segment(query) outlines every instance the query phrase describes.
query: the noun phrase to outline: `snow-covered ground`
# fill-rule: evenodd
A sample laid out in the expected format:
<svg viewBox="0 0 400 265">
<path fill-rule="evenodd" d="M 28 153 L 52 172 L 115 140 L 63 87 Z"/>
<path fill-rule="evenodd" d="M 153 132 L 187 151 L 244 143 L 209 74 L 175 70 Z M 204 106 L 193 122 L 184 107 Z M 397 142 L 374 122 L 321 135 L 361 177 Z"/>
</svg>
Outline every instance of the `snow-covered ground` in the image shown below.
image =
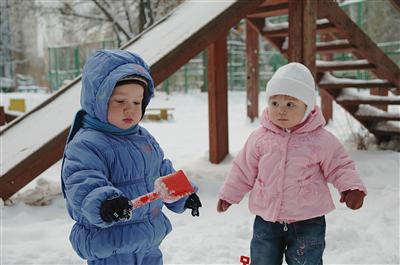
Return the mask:
<svg viewBox="0 0 400 265">
<path fill-rule="evenodd" d="M 142 123 L 158 140 L 165 151 L 165 155 L 172 160 L 176 168 L 183 169 L 200 188 L 199 194 L 203 203 L 199 218 L 193 218 L 188 211 L 181 216 L 165 210 L 173 225 L 173 231 L 164 241 L 161 246 L 165 264 L 241 264 L 239 260 L 241 255 L 248 255 L 254 216 L 251 216 L 247 208 L 247 196 L 241 204 L 231 207 L 228 212 L 221 214 L 216 212 L 217 193 L 231 165 L 232 160 L 244 143 L 248 135 L 259 126 L 257 121 L 251 123 L 246 117 L 246 96 L 244 92 L 229 92 L 229 142 L 230 154 L 221 164 L 215 165 L 208 162 L 208 95 L 193 91 L 188 94 L 175 94 L 168 96 L 159 92 L 149 107 L 175 107 L 173 121 L 153 122 L 146 121 Z M 369 151 L 357 151 L 351 138 L 352 134 L 359 131 L 359 125 L 339 107 L 335 105 L 334 121 L 327 126 L 345 145 L 351 157 L 355 160 L 357 168 L 369 190 L 363 208 L 357 211 L 350 210 L 338 202 L 339 198 L 335 189 L 331 191 L 338 209 L 327 215 L 327 232 L 324 264 L 400 264 L 399 235 L 399 203 L 400 153 L 391 151 L 378 151 L 376 147 L 369 142 Z M 38 185 L 39 181 L 35 180 L 14 197 L 15 203 L 9 206 L 0 205 L 1 221 L 0 226 L 1 236 L 0 265 L 65 264 L 87 264 L 73 252 L 68 239 L 70 230 L 73 223 L 67 214 L 63 198 L 58 196 L 47 206 L 28 206 L 21 201 L 22 195 Z M 60 162 L 39 176 L 42 188 L 47 180 L 59 184 Z M 265 104 L 265 93 L 260 93 L 260 113 Z M 48 191 L 57 190 L 50 187 Z"/>
</svg>

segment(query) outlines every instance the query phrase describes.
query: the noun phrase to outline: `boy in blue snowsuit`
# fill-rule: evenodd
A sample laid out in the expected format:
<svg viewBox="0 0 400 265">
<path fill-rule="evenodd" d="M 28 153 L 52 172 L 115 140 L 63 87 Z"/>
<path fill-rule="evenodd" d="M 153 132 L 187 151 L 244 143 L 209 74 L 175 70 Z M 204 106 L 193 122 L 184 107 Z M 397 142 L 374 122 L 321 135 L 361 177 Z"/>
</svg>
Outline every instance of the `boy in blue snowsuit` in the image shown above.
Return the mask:
<svg viewBox="0 0 400 265">
<path fill-rule="evenodd" d="M 167 175 L 175 171 L 170 160 L 164 158 L 163 152 L 158 143 L 150 133 L 138 124 L 154 92 L 154 84 L 147 65 L 137 54 L 120 50 L 99 50 L 85 64 L 82 75 L 81 110 L 77 113 L 69 134 L 64 154 L 62 169 L 62 184 L 69 214 L 76 221 L 69 237 L 74 249 L 80 257 L 87 260 L 88 264 L 103 265 L 155 265 L 162 264 L 162 254 L 159 248 L 160 243 L 172 229 L 170 221 L 162 212 L 163 205 L 177 213 L 182 213 L 187 208 L 192 209 L 192 215 L 196 216 L 201 203 L 197 195 L 193 194 L 171 203 L 166 203 L 158 200 L 133 210 L 129 201 L 154 190 L 154 181 L 157 177 Z"/>
</svg>

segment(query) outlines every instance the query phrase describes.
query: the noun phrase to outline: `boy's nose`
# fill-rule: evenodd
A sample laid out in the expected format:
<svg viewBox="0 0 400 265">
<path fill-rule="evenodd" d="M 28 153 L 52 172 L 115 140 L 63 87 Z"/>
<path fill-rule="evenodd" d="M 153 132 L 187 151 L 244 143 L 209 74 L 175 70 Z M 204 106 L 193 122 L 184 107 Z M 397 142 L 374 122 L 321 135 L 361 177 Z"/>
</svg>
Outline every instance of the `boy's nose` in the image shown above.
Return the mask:
<svg viewBox="0 0 400 265">
<path fill-rule="evenodd" d="M 134 110 L 134 104 L 132 103 L 127 103 L 125 106 L 124 110 L 127 112 L 130 112 Z"/>
</svg>

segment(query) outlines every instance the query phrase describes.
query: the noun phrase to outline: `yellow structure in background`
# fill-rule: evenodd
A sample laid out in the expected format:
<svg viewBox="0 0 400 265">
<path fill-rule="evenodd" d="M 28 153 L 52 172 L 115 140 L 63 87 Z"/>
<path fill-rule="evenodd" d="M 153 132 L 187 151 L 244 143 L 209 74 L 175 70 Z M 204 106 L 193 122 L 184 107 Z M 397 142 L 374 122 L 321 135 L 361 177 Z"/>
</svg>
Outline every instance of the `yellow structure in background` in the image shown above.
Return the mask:
<svg viewBox="0 0 400 265">
<path fill-rule="evenodd" d="M 16 99 L 10 98 L 10 103 L 8 109 L 8 110 L 21 112 L 25 112 L 26 110 L 26 108 L 25 99 Z"/>
<path fill-rule="evenodd" d="M 161 120 L 167 120 L 173 117 L 171 111 L 172 111 L 176 108 L 147 108 L 144 117 L 145 119 L 150 120 L 160 121 Z"/>
</svg>

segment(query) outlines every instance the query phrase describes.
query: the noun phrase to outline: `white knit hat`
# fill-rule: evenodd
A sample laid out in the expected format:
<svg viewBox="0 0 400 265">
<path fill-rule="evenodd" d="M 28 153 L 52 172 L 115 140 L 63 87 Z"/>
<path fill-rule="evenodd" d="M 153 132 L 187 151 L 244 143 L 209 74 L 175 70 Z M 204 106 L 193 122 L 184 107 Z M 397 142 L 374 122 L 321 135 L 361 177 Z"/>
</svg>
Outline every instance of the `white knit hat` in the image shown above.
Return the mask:
<svg viewBox="0 0 400 265">
<path fill-rule="evenodd" d="M 271 96 L 278 95 L 286 95 L 294 97 L 304 102 L 307 106 L 302 122 L 307 118 L 310 112 L 314 109 L 315 105 L 315 82 L 313 77 L 309 69 L 304 65 L 300 63 L 294 62 L 285 65 L 279 68 L 274 74 L 267 84 L 266 89 L 267 103 Z"/>
</svg>

